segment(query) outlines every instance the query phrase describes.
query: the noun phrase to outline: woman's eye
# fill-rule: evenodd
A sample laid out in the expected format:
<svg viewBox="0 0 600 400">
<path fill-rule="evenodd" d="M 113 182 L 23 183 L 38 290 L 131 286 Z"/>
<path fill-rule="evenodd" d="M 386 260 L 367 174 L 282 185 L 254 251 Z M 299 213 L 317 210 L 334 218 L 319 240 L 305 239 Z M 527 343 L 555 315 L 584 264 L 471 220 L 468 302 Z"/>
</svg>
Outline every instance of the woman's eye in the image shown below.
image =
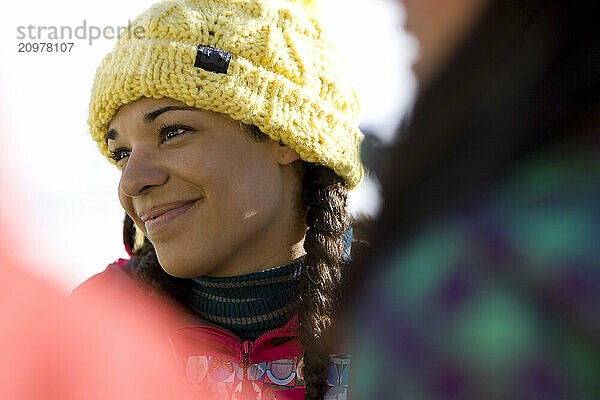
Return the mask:
<svg viewBox="0 0 600 400">
<path fill-rule="evenodd" d="M 117 162 L 118 162 L 125 158 L 129 156 L 130 151 L 126 149 L 117 149 L 113 151 L 110 151 L 109 156 L 111 158 Z"/>
<path fill-rule="evenodd" d="M 162 137 L 163 137 L 163 141 L 166 141 L 172 139 L 181 135 L 190 130 L 190 128 L 181 126 L 168 126 L 161 129 Z"/>
</svg>

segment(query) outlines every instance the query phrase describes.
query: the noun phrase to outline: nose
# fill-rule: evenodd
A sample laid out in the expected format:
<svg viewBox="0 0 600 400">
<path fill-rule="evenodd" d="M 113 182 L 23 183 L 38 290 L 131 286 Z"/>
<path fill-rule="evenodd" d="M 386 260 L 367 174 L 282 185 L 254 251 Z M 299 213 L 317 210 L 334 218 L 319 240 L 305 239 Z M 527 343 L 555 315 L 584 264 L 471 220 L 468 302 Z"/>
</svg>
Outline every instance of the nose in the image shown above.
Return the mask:
<svg viewBox="0 0 600 400">
<path fill-rule="evenodd" d="M 139 196 L 150 190 L 154 187 L 164 184 L 168 178 L 168 174 L 165 168 L 160 166 L 156 157 L 151 154 L 151 152 L 138 149 L 131 152 L 122 173 L 119 185 L 119 189 L 121 193 L 129 197 L 134 197 Z"/>
</svg>

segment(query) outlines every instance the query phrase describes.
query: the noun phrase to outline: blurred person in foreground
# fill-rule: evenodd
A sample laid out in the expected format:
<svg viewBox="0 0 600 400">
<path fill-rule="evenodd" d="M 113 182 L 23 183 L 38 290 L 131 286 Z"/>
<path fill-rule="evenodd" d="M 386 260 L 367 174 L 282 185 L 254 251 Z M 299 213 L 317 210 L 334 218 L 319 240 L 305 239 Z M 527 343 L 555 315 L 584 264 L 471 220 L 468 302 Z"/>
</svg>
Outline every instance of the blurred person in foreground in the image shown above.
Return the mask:
<svg viewBox="0 0 600 400">
<path fill-rule="evenodd" d="M 344 328 L 351 337 L 353 361 L 351 383 L 355 399 L 600 399 L 600 153 L 599 128 L 600 60 L 599 15 L 592 2 L 548 0 L 460 1 L 406 0 L 407 26 L 420 39 L 421 57 L 414 68 L 421 87 L 414 111 L 378 172 L 387 202 L 377 226 L 369 259 L 360 259 L 354 273 L 362 291 L 346 306 L 349 316 Z"/>
<path fill-rule="evenodd" d="M 79 400 L 132 399 L 155 400 L 178 400 L 207 398 L 192 393 L 176 365 L 169 342 L 163 339 L 170 329 L 180 323 L 179 311 L 151 300 L 128 301 L 129 307 L 124 309 L 121 299 L 103 297 L 93 286 L 88 288 L 87 295 L 72 300 L 60 294 L 55 288 L 26 269 L 28 261 L 15 251 L 12 238 L 15 226 L 8 226 L 0 217 L 0 317 L 3 325 L 0 331 L 0 399 L 37 400 Z M 9 195 L 14 195 L 14 186 Z"/>
</svg>

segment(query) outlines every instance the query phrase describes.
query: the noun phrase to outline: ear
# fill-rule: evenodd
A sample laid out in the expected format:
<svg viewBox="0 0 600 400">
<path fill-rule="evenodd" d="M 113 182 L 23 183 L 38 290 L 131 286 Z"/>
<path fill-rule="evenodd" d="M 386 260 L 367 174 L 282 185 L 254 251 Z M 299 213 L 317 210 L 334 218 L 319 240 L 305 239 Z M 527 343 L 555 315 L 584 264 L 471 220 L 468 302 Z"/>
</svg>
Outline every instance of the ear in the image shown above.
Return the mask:
<svg viewBox="0 0 600 400">
<path fill-rule="evenodd" d="M 277 149 L 277 161 L 281 166 L 287 165 L 292 163 L 300 158 L 298 154 L 293 149 L 286 145 L 280 142 Z"/>
</svg>

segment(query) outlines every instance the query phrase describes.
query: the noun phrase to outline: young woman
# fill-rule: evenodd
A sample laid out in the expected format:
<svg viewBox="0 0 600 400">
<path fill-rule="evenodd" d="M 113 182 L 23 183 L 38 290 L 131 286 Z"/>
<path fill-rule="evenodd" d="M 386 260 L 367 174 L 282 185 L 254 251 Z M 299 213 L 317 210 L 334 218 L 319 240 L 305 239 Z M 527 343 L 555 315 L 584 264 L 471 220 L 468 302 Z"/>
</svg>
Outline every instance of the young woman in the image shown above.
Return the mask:
<svg viewBox="0 0 600 400">
<path fill-rule="evenodd" d="M 338 61 L 308 3 L 281 0 L 184 0 L 158 3 L 137 18 L 97 70 L 91 99 L 89 123 L 91 132 L 100 149 L 122 172 L 118 190 L 120 201 L 127 214 L 125 237 L 133 256 L 94 278 L 95 282 L 114 282 L 114 276 L 127 276 L 146 284 L 148 294 L 163 293 L 189 309 L 191 321 L 170 338 L 192 384 L 213 391 L 212 398 L 298 399 L 345 398 L 349 357 L 330 354 L 328 333 L 335 317 L 332 311 L 339 300 L 351 235 L 346 207 L 347 192 L 361 182 L 363 171 L 359 156 L 358 105 L 354 93 L 341 78 Z"/>
</svg>

